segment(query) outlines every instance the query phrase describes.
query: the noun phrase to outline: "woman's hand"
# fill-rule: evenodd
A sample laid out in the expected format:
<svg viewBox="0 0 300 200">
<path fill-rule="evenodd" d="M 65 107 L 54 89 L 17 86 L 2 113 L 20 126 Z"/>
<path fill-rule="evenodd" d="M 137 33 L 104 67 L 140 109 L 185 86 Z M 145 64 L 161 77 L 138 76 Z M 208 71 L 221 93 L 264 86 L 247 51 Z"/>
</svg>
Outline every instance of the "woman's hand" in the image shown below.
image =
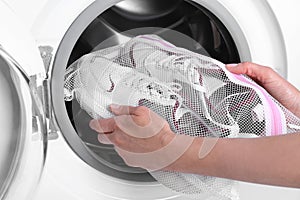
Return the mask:
<svg viewBox="0 0 300 200">
<path fill-rule="evenodd" d="M 111 110 L 116 116 L 113 118 L 97 120 L 92 120 L 90 123 L 90 127 L 99 133 L 98 138 L 99 142 L 107 144 L 113 144 L 118 153 L 129 166 L 140 167 L 150 170 L 156 170 L 165 168 L 175 162 L 180 157 L 181 157 L 193 141 L 192 137 L 181 135 L 176 135 L 171 131 L 167 122 L 158 115 L 147 108 L 142 106 L 135 107 L 125 106 L 111 105 Z"/>
<path fill-rule="evenodd" d="M 299 90 L 275 72 L 272 68 L 263 66 L 248 62 L 237 64 L 230 64 L 225 67 L 231 72 L 237 74 L 246 74 L 264 88 L 276 99 L 284 106 L 293 113 L 300 118 L 300 94 Z"/>
</svg>

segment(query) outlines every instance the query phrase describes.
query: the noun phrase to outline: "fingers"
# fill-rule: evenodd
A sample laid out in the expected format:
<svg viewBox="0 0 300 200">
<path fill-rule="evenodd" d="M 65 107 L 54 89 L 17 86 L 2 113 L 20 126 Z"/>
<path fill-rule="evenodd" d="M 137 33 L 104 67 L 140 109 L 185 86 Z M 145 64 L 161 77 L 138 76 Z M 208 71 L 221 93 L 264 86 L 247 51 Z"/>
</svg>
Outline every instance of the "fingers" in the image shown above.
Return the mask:
<svg viewBox="0 0 300 200">
<path fill-rule="evenodd" d="M 116 117 L 107 119 L 91 120 L 89 124 L 90 128 L 98 132 L 99 133 L 111 133 L 120 128 L 125 132 L 134 132 L 134 131 L 137 127 L 142 126 L 148 125 L 150 120 L 150 116 L 144 113 L 150 113 L 150 110 L 148 108 L 140 106 L 139 107 L 125 106 L 118 105 L 112 104 L 111 107 L 112 112 L 116 114 L 117 115 Z"/>
<path fill-rule="evenodd" d="M 240 74 L 245 74 L 246 71 L 245 68 L 241 67 L 241 65 L 237 64 L 227 64 L 226 66 L 227 70 L 231 72 L 231 73 Z"/>
<path fill-rule="evenodd" d="M 237 64 L 229 64 L 225 67 L 231 72 L 237 74 L 246 74 L 260 85 L 284 106 L 289 110 L 298 116 L 300 116 L 300 108 L 299 103 L 300 95 L 300 91 L 294 86 L 282 77 L 271 68 L 248 62 Z"/>
<path fill-rule="evenodd" d="M 111 134 L 115 131 L 116 123 L 115 125 L 115 120 L 112 118 L 108 118 L 110 119 L 92 120 L 91 120 L 89 124 L 90 128 L 94 130 L 99 133 L 98 136 L 98 141 L 103 144 L 113 144 L 112 140 L 113 134 Z"/>
<path fill-rule="evenodd" d="M 256 74 L 259 74 L 263 67 L 263 66 L 258 65 L 253 63 L 247 62 L 243 62 L 245 63 L 234 64 L 230 64 L 226 65 L 226 68 L 231 72 L 237 74 L 245 74 L 249 76 L 252 76 Z"/>
<path fill-rule="evenodd" d="M 167 130 L 168 127 L 166 121 L 158 115 L 147 108 L 142 106 L 135 107 L 127 106 L 113 105 L 110 106 L 113 113 L 117 115 L 113 118 L 96 120 L 92 120 L 89 124 L 91 128 L 99 133 L 110 134 L 116 134 L 120 135 L 125 134 L 131 137 L 138 138 L 149 138 L 159 133 L 163 130 Z M 112 138 L 108 135 L 109 139 Z"/>
<path fill-rule="evenodd" d="M 116 115 L 115 120 L 118 127 L 123 127 L 123 131 L 124 130 L 130 131 L 124 127 L 132 127 L 131 128 L 131 130 L 139 127 L 140 126 L 145 126 L 152 122 L 154 117 L 156 117 L 154 113 L 148 108 L 143 106 L 139 106 L 135 107 L 131 106 L 118 105 L 112 104 L 110 107 L 112 112 Z"/>
<path fill-rule="evenodd" d="M 102 133 L 98 134 L 98 141 L 103 144 L 113 144 L 110 138 L 109 137 L 110 134 L 100 134 Z"/>
<path fill-rule="evenodd" d="M 279 76 L 276 72 L 269 67 L 264 66 L 249 62 L 242 62 L 244 63 L 234 64 L 230 64 L 226 65 L 226 68 L 231 72 L 237 74 L 245 74 L 249 76 L 251 78 L 261 83 L 265 83 L 273 80 L 274 76 Z"/>
<path fill-rule="evenodd" d="M 116 126 L 115 121 L 113 118 L 108 118 L 110 119 L 93 120 L 91 120 L 89 124 L 90 128 L 100 133 L 112 133 L 115 129 Z"/>
</svg>

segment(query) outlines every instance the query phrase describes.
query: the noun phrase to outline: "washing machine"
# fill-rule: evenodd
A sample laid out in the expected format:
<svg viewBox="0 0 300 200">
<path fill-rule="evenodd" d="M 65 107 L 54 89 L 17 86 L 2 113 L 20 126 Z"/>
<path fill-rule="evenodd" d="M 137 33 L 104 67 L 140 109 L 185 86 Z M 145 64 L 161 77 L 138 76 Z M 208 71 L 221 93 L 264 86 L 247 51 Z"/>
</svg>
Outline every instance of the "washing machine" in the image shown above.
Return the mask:
<svg viewBox="0 0 300 200">
<path fill-rule="evenodd" d="M 0 101 L 0 125 L 3 135 L 0 143 L 0 199 L 10 200 L 19 199 L 49 200 L 55 199 L 102 200 L 131 200 L 186 199 L 185 197 L 161 185 L 145 170 L 127 166 L 114 150 L 112 146 L 97 143 L 97 134 L 88 128 L 89 117 L 80 107 L 76 101 L 64 102 L 63 80 L 66 68 L 73 62 L 85 54 L 124 42 L 137 35 L 144 34 L 156 34 L 176 45 L 198 53 L 206 54 L 225 63 L 237 63 L 243 61 L 250 61 L 270 66 L 299 88 L 297 53 L 300 42 L 298 35 L 300 31 L 300 24 L 295 21 L 299 16 L 300 3 L 295 0 L 290 0 L 289 3 L 278 0 L 149 0 L 47 0 L 2 0 L 0 4 L 0 20 L 1 24 L 0 39 L 0 86 L 1 90 Z M 241 200 L 260 199 L 300 199 L 300 191 L 296 189 L 269 186 L 240 182 L 237 187 Z"/>
</svg>

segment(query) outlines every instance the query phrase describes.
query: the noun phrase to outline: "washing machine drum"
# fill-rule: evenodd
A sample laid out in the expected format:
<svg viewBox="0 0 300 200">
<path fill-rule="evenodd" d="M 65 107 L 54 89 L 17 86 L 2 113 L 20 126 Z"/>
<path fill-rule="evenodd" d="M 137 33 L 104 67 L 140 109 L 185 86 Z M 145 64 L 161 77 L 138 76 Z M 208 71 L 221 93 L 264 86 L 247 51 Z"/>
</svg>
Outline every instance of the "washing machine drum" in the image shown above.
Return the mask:
<svg viewBox="0 0 300 200">
<path fill-rule="evenodd" d="M 246 76 L 232 74 L 225 69 L 225 65 L 209 57 L 194 53 L 183 48 L 179 48 L 155 35 L 140 35 L 123 44 L 94 52 L 84 56 L 69 67 L 65 76 L 65 100 L 77 99 L 83 109 L 95 119 L 113 117 L 111 113 L 107 110 L 110 104 L 115 104 L 135 106 L 142 105 L 149 108 L 164 118 L 175 133 L 189 135 L 193 137 L 249 137 L 268 136 L 286 133 L 298 132 L 292 127 L 299 127 L 300 120 L 275 100 L 262 88 Z M 206 198 L 211 199 L 235 199 L 233 181 L 219 178 L 173 172 L 161 171 L 149 171 L 155 179 L 172 189 L 194 199 Z M 159 169 L 162 169 L 172 163 L 166 163 Z"/>
<path fill-rule="evenodd" d="M 76 19 L 65 35 L 57 52 L 54 62 L 52 86 L 53 109 L 59 126 L 68 143 L 78 156 L 94 168 L 99 171 L 119 179 L 128 180 L 133 183 L 157 181 L 143 169 L 127 166 L 110 145 L 100 144 L 97 140 L 97 134 L 88 127 L 88 123 L 92 118 L 113 116 L 105 108 L 116 96 L 104 99 L 101 92 L 94 92 L 97 87 L 94 76 L 99 72 L 104 79 L 106 91 L 111 91 L 116 85 L 111 82 L 115 79 L 121 82 L 124 74 L 130 74 L 135 63 L 119 58 L 116 62 L 111 60 L 116 58 L 122 45 L 139 35 L 152 34 L 158 35 L 160 39 L 149 37 L 155 41 L 164 39 L 164 43 L 187 49 L 197 54 L 206 55 L 222 62 L 217 62 L 207 59 L 207 68 L 211 65 L 212 69 L 201 68 L 202 75 L 198 77 L 196 69 L 189 68 L 183 76 L 187 79 L 181 84 L 174 80 L 171 84 L 161 86 L 160 81 L 169 81 L 169 76 L 162 77 L 155 72 L 158 68 L 151 68 L 148 72 L 144 70 L 141 75 L 135 72 L 144 82 L 134 81 L 132 76 L 127 82 L 131 81 L 138 87 L 143 87 L 147 82 L 155 82 L 146 88 L 158 96 L 162 96 L 162 102 L 166 104 L 160 107 L 150 100 L 139 100 L 138 105 L 146 105 L 167 119 L 175 119 L 176 123 L 169 122 L 175 132 L 180 133 L 178 124 L 182 125 L 187 118 L 195 122 L 191 127 L 194 131 L 195 136 L 213 136 L 214 131 L 198 131 L 204 129 L 199 124 L 199 119 L 195 119 L 195 115 L 183 107 L 193 105 L 198 97 L 208 102 L 208 98 L 202 95 L 206 88 L 201 84 L 206 84 L 212 105 L 220 105 L 220 108 L 207 105 L 200 108 L 204 112 L 200 115 L 204 120 L 204 124 L 210 123 L 213 129 L 217 129 L 218 137 L 238 136 L 239 130 L 246 133 L 250 131 L 250 126 L 239 126 L 247 121 L 251 121 L 261 135 L 270 135 L 276 131 L 272 128 L 266 126 L 266 121 L 262 113 L 265 108 L 263 101 L 251 96 L 260 88 L 253 89 L 252 82 L 245 77 L 233 77 L 222 70 L 223 63 L 237 63 L 244 59 L 251 60 L 247 48 L 238 52 L 236 44 L 228 30 L 218 17 L 195 1 L 183 0 L 149 0 L 145 1 L 137 0 L 125 0 L 107 9 L 106 7 L 99 12 L 95 12 L 96 8 L 103 7 L 97 0 L 93 9 L 88 9 Z M 252 99 L 226 108 L 226 101 L 238 101 L 238 96 L 227 97 L 228 93 L 223 93 L 222 100 L 217 94 L 227 89 L 223 79 L 227 76 L 234 79 L 230 87 L 235 90 L 245 91 L 242 99 Z M 184 55 L 180 58 L 171 51 L 170 57 L 163 57 L 170 49 L 162 47 L 159 51 L 157 58 L 162 58 L 158 63 L 163 66 L 173 62 L 177 65 L 189 66 L 188 59 Z M 160 182 L 175 190 L 188 194 L 190 190 L 179 189 L 180 185 L 167 185 L 172 183 L 176 183 L 178 179 L 167 179 L 168 183 L 152 174 Z M 231 116 L 227 113 L 231 110 L 234 113 L 247 103 L 249 115 L 237 120 L 238 112 Z M 177 111 L 170 114 L 170 111 L 160 113 L 161 107 L 174 108 L 173 103 L 180 105 L 180 109 L 176 107 Z M 102 106 L 93 105 L 94 100 L 87 95 L 101 95 L 97 99 L 102 101 Z M 182 91 L 187 93 L 197 91 L 192 99 L 187 100 Z M 111 77 L 104 74 L 118 68 L 124 73 L 112 73 Z M 131 52 L 131 56 L 126 51 L 121 54 L 127 59 L 131 57 L 138 51 Z M 64 75 L 67 67 L 66 85 L 63 92 L 63 73 Z M 240 46 L 247 46 L 247 40 L 237 40 Z M 154 77 L 142 79 L 142 76 L 146 76 L 154 72 Z M 121 103 L 129 99 L 119 98 L 115 103 Z M 216 114 L 218 109 L 227 122 Z M 80 83 L 79 78 L 84 70 L 82 80 L 86 83 Z M 102 63 L 104 68 L 99 69 L 96 63 Z M 226 193 L 230 190 L 232 184 L 227 184 Z M 64 92 L 67 101 L 64 102 L 61 96 Z M 171 77 L 175 75 L 180 76 L 180 72 L 174 72 Z M 190 187 L 196 191 L 204 191 L 198 188 Z M 89 13 L 95 13 L 91 21 Z M 215 179 L 208 177 L 206 183 Z M 89 68 L 81 67 L 89 64 Z M 186 178 L 187 183 L 192 179 Z M 87 21 L 91 24 L 83 25 Z M 136 98 L 133 102 L 137 105 Z M 183 90 L 188 88 L 189 92 Z M 152 48 L 160 44 L 155 44 Z M 263 94 L 262 99 L 266 99 Z M 76 71 L 78 67 L 78 75 Z"/>
<path fill-rule="evenodd" d="M 65 92 L 62 91 L 63 77 L 60 78 L 65 72 L 64 66 L 69 69 L 74 62 L 86 54 L 124 43 L 136 36 L 146 34 L 154 34 L 169 41 L 173 44 L 200 54 L 209 56 L 226 63 L 238 63 L 240 60 L 237 48 L 229 32 L 220 20 L 211 12 L 193 1 L 173 0 L 160 1 L 156 0 L 143 1 L 137 0 L 126 0 L 118 3 L 109 8 L 98 13 L 88 26 L 83 26 L 82 23 L 86 16 L 93 12 L 95 7 L 102 7 L 99 2 L 95 2 L 94 8 L 86 11 L 72 24 L 61 43 L 60 47 L 57 52 L 54 62 L 52 86 L 51 89 L 53 101 L 53 108 L 57 121 L 62 133 L 74 151 L 86 162 L 99 171 L 118 178 L 132 181 L 145 182 L 151 182 L 156 181 L 144 169 L 129 167 L 117 154 L 112 146 L 97 143 L 97 134 L 87 126 L 91 118 L 86 111 L 82 110 L 79 103 L 75 100 L 63 102 L 60 96 Z M 83 29 L 83 31 L 77 33 L 77 29 Z M 78 37 L 74 38 L 74 33 L 78 34 Z"/>
</svg>

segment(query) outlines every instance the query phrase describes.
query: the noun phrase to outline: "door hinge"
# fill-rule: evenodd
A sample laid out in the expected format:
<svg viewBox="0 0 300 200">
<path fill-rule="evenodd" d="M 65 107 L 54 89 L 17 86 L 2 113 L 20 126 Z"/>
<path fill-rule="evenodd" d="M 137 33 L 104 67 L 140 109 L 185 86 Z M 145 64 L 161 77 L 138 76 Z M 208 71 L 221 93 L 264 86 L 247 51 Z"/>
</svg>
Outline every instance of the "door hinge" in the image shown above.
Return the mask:
<svg viewBox="0 0 300 200">
<path fill-rule="evenodd" d="M 44 119 L 43 120 L 48 140 L 58 139 L 58 129 L 54 121 L 50 94 L 50 81 L 49 71 L 53 56 L 52 51 L 53 53 L 53 48 L 50 46 L 39 46 L 40 54 L 43 61 L 46 73 L 42 76 L 38 74 L 30 77 L 31 79 L 31 83 L 32 91 L 35 91 L 36 95 L 37 96 L 38 96 L 40 100 L 39 107 L 41 107 Z"/>
</svg>

